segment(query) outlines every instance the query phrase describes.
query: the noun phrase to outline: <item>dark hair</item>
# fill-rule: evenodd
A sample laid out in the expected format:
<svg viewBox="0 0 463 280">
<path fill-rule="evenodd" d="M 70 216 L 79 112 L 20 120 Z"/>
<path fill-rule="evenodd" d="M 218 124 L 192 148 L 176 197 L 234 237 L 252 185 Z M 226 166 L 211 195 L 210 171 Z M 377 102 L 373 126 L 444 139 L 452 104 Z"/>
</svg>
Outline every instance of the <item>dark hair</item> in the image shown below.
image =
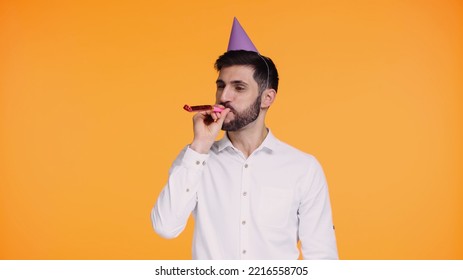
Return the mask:
<svg viewBox="0 0 463 280">
<path fill-rule="evenodd" d="M 259 92 L 262 93 L 265 89 L 270 88 L 274 89 L 276 92 L 278 89 L 278 81 L 279 83 L 278 73 L 275 65 L 271 59 L 252 51 L 238 50 L 232 50 L 234 51 L 229 51 L 220 56 L 216 61 L 214 66 L 217 71 L 219 71 L 224 67 L 228 67 L 236 65 L 243 65 L 252 67 L 254 69 L 254 73 L 253 78 L 257 83 L 259 87 Z"/>
</svg>

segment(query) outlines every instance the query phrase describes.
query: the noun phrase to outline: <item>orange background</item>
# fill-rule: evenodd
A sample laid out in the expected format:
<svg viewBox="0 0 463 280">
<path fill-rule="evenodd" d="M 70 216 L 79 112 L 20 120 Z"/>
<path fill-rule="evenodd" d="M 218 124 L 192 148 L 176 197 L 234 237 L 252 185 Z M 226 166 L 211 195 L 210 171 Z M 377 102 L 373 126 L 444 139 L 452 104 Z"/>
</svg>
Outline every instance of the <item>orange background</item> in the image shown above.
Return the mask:
<svg viewBox="0 0 463 280">
<path fill-rule="evenodd" d="M 237 16 L 261 53 L 273 58 L 280 71 L 281 85 L 276 102 L 269 114 L 268 125 L 279 138 L 317 157 L 324 167 L 329 183 L 341 259 L 463 259 L 463 83 L 463 3 L 459 1 L 422 0 L 346 1 L 132 1 L 2 1 L 0 7 L 0 259 L 191 259 L 192 220 L 180 238 L 167 240 L 158 237 L 151 228 L 150 211 L 167 178 L 168 169 L 178 153 L 192 138 L 192 117 L 181 109 L 183 105 L 213 102 L 216 76 L 213 66 L 215 59 L 225 51 L 233 17 Z"/>
</svg>

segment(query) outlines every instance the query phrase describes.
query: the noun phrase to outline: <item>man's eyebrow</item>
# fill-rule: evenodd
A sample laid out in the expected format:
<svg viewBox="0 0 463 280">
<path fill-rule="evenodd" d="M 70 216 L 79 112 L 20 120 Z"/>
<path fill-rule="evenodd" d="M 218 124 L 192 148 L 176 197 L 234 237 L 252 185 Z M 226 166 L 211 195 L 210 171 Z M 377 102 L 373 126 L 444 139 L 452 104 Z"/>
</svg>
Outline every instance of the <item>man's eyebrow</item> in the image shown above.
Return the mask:
<svg viewBox="0 0 463 280">
<path fill-rule="evenodd" d="M 234 80 L 229 83 L 233 84 L 237 84 L 248 85 L 247 83 L 241 80 Z M 225 84 L 225 82 L 223 80 L 219 79 L 217 81 L 216 79 L 216 84 Z"/>
<path fill-rule="evenodd" d="M 247 83 L 241 80 L 236 80 L 229 82 L 232 84 L 238 84 L 247 85 Z"/>
</svg>

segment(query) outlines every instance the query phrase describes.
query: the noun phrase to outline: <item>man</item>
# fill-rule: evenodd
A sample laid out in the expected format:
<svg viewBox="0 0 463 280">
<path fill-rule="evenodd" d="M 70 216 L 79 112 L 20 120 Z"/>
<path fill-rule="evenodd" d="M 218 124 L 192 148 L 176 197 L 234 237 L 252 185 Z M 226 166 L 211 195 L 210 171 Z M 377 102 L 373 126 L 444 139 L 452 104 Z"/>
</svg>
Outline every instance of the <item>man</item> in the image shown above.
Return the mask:
<svg viewBox="0 0 463 280">
<path fill-rule="evenodd" d="M 193 117 L 194 135 L 193 141 L 177 157 L 169 173 L 169 178 L 151 213 L 153 226 L 157 233 L 166 238 L 174 238 L 182 232 L 191 212 L 196 220 L 193 241 L 193 259 L 296 259 L 300 256 L 297 244 L 300 239 L 303 259 L 338 259 L 327 184 L 321 167 L 313 156 L 304 153 L 276 139 L 264 123 L 269 107 L 274 103 L 278 87 L 278 72 L 271 59 L 260 55 L 235 18 L 228 51 L 217 59 L 215 66 L 218 71 L 216 101 L 224 110 L 220 112 L 207 111 L 198 113 Z M 227 132 L 221 141 L 214 141 L 222 128 Z"/>
</svg>

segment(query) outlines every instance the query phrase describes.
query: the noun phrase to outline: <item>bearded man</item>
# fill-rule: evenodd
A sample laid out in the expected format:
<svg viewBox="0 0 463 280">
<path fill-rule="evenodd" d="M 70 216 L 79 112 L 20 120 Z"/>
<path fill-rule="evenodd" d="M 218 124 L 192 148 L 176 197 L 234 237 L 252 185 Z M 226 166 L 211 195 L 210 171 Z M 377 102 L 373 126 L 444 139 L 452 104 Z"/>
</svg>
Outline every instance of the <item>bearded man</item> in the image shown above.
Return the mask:
<svg viewBox="0 0 463 280">
<path fill-rule="evenodd" d="M 175 238 L 184 230 L 190 214 L 194 215 L 193 259 L 297 259 L 301 254 L 304 259 L 338 259 L 330 201 L 325 176 L 319 163 L 313 156 L 300 151 L 277 139 L 265 123 L 266 116 L 276 97 L 279 82 L 277 69 L 270 58 L 260 55 L 235 18 L 227 52 L 217 59 L 215 67 L 218 72 L 216 102 L 223 111 L 211 110 L 197 113 L 193 118 L 194 140 L 183 149 L 170 168 L 168 180 L 151 213 L 153 227 L 158 234 L 166 238 Z M 221 140 L 215 141 L 221 129 L 226 132 Z M 297 247 L 300 240 L 301 250 Z"/>
</svg>

